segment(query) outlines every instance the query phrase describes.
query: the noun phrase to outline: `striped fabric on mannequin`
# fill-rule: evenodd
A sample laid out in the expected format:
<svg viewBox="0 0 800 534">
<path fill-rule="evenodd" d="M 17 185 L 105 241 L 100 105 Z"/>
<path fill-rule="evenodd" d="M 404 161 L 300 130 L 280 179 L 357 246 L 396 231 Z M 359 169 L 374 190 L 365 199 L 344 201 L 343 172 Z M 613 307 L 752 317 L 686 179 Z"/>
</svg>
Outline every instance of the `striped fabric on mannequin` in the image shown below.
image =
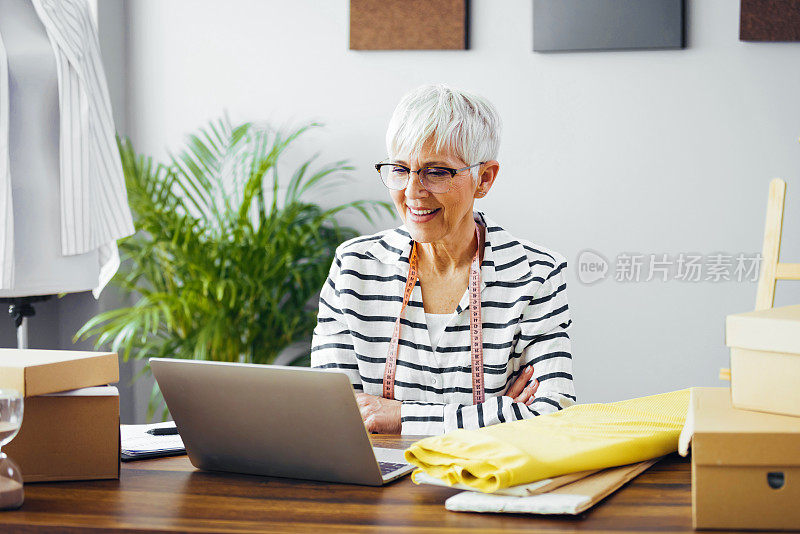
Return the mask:
<svg viewBox="0 0 800 534">
<path fill-rule="evenodd" d="M 35 9 L 46 29 L 54 50 L 59 87 L 60 129 L 60 170 L 61 254 L 76 255 L 97 249 L 100 263 L 100 274 L 98 285 L 93 291 L 96 297 L 117 270 L 120 262 L 116 241 L 135 232 L 127 197 L 108 91 L 100 54 L 97 33 L 85 0 L 32 0 Z M 14 283 L 13 203 L 8 153 L 9 84 L 6 53 L 0 40 L 0 223 L 4 224 L 0 237 L 0 289 L 12 288 Z"/>
</svg>

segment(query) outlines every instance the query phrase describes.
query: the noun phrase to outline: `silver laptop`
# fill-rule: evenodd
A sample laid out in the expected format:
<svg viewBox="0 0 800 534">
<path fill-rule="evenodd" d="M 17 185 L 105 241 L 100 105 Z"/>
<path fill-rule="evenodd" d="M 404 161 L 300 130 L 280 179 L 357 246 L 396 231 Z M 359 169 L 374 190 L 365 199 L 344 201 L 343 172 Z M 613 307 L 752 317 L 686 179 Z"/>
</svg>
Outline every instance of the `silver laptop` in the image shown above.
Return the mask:
<svg viewBox="0 0 800 534">
<path fill-rule="evenodd" d="M 340 372 L 293 367 L 151 358 L 150 365 L 193 465 L 199 469 L 379 486 L 411 472 L 414 468 L 403 460 L 403 450 L 372 447 L 355 400 L 354 392 L 347 376 Z"/>
</svg>

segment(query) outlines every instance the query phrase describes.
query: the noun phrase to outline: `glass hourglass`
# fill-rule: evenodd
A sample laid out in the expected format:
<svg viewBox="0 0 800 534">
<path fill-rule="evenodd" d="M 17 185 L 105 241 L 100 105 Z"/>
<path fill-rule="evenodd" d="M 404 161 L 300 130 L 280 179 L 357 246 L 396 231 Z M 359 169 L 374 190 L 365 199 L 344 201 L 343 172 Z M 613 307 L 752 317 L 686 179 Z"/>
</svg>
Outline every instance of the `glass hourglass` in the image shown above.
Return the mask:
<svg viewBox="0 0 800 534">
<path fill-rule="evenodd" d="M 17 390 L 11 389 L 0 389 L 0 510 L 15 509 L 22 505 L 24 499 L 23 482 L 21 471 L 15 463 L 2 452 L 2 446 L 9 442 L 15 437 L 21 426 L 23 417 L 23 398 Z"/>
</svg>

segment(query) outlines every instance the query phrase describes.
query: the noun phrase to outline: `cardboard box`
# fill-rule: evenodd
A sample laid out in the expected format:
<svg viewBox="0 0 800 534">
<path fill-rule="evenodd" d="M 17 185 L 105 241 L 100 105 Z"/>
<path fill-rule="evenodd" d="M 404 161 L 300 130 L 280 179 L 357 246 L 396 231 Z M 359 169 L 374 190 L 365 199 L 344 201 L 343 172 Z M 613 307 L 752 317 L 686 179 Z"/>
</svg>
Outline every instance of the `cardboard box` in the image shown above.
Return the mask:
<svg viewBox="0 0 800 534">
<path fill-rule="evenodd" d="M 733 409 L 728 388 L 693 388 L 684 433 L 691 435 L 692 453 L 692 491 L 693 525 L 697 529 L 800 529 L 800 418 Z"/>
<path fill-rule="evenodd" d="M 120 447 L 119 406 L 119 394 L 116 387 L 106 386 L 80 389 L 72 391 L 26 398 L 24 407 L 23 422 L 18 435 L 2 449 L 20 467 L 25 483 L 32 482 L 119 478 Z"/>
<path fill-rule="evenodd" d="M 800 304 L 726 316 L 726 343 L 731 349 L 731 391 L 733 406 L 740 409 L 760 411 L 787 415 L 800 416 Z"/>
<path fill-rule="evenodd" d="M 93 386 L 107 385 L 119 381 L 119 367 L 117 354 L 112 352 L 98 352 L 24 349 L 0 349 L 0 388 L 11 388 L 20 391 L 24 397 L 29 397 Z"/>
</svg>

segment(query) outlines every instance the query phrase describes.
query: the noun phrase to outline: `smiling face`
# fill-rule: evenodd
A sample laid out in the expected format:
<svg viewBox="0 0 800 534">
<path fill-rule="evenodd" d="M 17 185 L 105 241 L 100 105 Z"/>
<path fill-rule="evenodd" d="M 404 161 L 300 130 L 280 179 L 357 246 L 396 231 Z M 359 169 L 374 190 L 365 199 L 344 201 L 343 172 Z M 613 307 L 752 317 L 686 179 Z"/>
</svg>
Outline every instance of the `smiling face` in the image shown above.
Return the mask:
<svg viewBox="0 0 800 534">
<path fill-rule="evenodd" d="M 390 190 L 391 197 L 399 214 L 414 240 L 421 243 L 444 242 L 465 235 L 470 235 L 474 226 L 472 213 L 474 200 L 478 188 L 469 169 L 454 175 L 448 193 L 431 193 L 422 186 L 416 172 L 411 174 L 405 189 L 401 190 Z M 390 161 L 405 165 L 415 171 L 425 166 L 438 166 L 459 169 L 478 162 L 464 162 L 450 152 L 435 152 L 432 147 L 432 143 L 425 143 L 421 151 L 413 156 L 396 155 Z M 479 171 L 485 166 L 480 166 Z"/>
</svg>

